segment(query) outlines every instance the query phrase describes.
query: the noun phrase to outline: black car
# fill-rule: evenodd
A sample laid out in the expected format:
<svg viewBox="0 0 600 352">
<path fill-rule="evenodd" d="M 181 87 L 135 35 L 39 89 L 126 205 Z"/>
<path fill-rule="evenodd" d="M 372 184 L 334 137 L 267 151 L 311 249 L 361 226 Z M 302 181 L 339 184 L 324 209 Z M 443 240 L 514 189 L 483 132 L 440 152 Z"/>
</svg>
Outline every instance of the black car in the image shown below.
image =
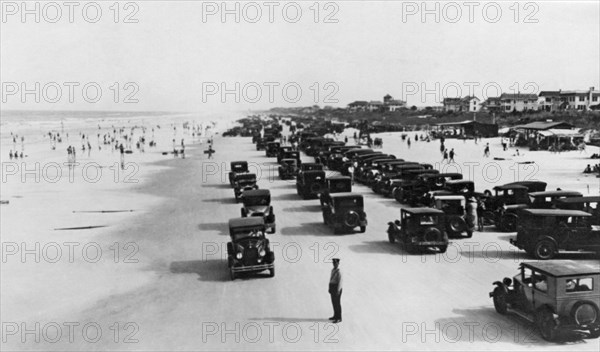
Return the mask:
<svg viewBox="0 0 600 352">
<path fill-rule="evenodd" d="M 298 173 L 298 167 L 297 160 L 295 159 L 287 159 L 287 158 L 281 160 L 280 165 L 278 168 L 278 172 L 279 178 L 283 180 L 295 178 Z"/>
<path fill-rule="evenodd" d="M 318 198 L 319 194 L 323 191 L 325 184 L 325 171 L 319 170 L 312 171 L 304 171 L 298 174 L 296 185 L 297 189 L 297 193 L 304 199 L 311 199 Z"/>
<path fill-rule="evenodd" d="M 443 211 L 431 208 L 421 207 L 423 208 L 404 208 L 400 210 L 400 219 L 388 223 L 388 229 L 387 231 L 389 243 L 393 243 L 397 240 L 403 244 L 407 252 L 413 253 L 421 249 L 430 248 L 436 248 L 442 253 L 446 252 L 449 242 L 448 237 L 445 231 L 445 215 Z"/>
<path fill-rule="evenodd" d="M 242 174 L 236 175 L 234 185 L 234 192 L 236 203 L 239 202 L 240 198 L 244 191 L 253 190 L 258 189 L 257 180 L 256 174 L 252 173 Z"/>
<path fill-rule="evenodd" d="M 265 222 L 266 229 L 274 234 L 276 230 L 274 209 L 271 205 L 271 198 L 270 191 L 266 189 L 258 189 L 256 190 L 251 190 L 245 191 L 242 195 L 243 206 L 241 210 L 241 217 L 263 217 Z"/>
<path fill-rule="evenodd" d="M 274 257 L 274 253 L 271 249 L 269 240 L 265 236 L 266 229 L 263 217 L 250 217 L 248 218 L 238 218 L 229 220 L 229 232 L 231 240 L 227 245 L 228 265 L 231 279 L 234 281 L 238 273 L 257 273 L 268 269 L 271 277 L 275 276 Z"/>
<path fill-rule="evenodd" d="M 337 193 L 352 192 L 352 179 L 347 176 L 335 176 L 326 178 L 326 183 L 325 187 L 320 195 L 320 202 L 321 206 L 330 203 L 330 194 Z"/>
<path fill-rule="evenodd" d="M 248 166 L 248 162 L 246 161 L 234 161 L 230 163 L 230 167 L 232 171 L 228 173 L 229 180 L 231 187 L 235 187 L 234 186 L 236 175 L 246 173 L 250 172 L 249 171 Z"/>
<path fill-rule="evenodd" d="M 268 142 L 266 145 L 266 147 L 265 152 L 267 157 L 277 157 L 280 144 L 279 142 Z"/>
<path fill-rule="evenodd" d="M 364 211 L 364 201 L 362 195 L 354 193 L 335 193 L 329 195 L 329 201 L 323 206 L 322 211 L 324 223 L 333 229 L 335 233 L 346 233 L 353 230 L 354 228 L 359 227 L 361 233 L 366 232 L 367 221 L 366 214 Z"/>
<path fill-rule="evenodd" d="M 284 153 L 286 152 L 290 152 L 292 151 L 292 147 L 288 146 L 280 146 L 278 151 L 277 158 L 277 162 L 281 164 L 281 160 L 285 158 Z"/>
</svg>

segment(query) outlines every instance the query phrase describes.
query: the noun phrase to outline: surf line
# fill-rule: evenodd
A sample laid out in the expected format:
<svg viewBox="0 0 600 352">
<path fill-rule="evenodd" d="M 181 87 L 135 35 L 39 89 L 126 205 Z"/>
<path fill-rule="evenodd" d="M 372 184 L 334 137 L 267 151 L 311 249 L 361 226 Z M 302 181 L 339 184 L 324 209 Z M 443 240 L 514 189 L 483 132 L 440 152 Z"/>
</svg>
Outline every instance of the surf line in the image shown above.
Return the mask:
<svg viewBox="0 0 600 352">
<path fill-rule="evenodd" d="M 136 210 L 131 209 L 129 210 L 97 210 L 79 211 L 71 211 L 74 213 L 114 213 L 129 212 L 133 212 Z"/>
<path fill-rule="evenodd" d="M 82 230 L 100 228 L 107 227 L 107 225 L 94 225 L 92 226 L 73 227 L 57 228 L 53 229 L 56 230 Z"/>
</svg>

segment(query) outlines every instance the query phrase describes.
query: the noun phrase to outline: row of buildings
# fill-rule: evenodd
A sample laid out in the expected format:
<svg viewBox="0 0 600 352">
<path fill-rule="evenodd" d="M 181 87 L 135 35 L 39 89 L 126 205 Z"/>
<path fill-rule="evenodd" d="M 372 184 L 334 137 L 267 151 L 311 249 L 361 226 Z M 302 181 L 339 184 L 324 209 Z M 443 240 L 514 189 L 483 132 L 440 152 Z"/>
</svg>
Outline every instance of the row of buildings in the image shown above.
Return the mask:
<svg viewBox="0 0 600 352">
<path fill-rule="evenodd" d="M 513 94 L 505 93 L 498 97 L 491 97 L 482 102 L 480 99 L 474 96 L 467 96 L 463 98 L 445 98 L 443 101 L 443 107 L 444 111 L 462 112 L 477 112 L 483 110 L 491 112 L 503 113 L 535 111 L 577 111 L 600 110 L 600 91 L 596 91 L 593 86 L 589 90 L 569 91 L 542 91 L 538 94 Z"/>
<path fill-rule="evenodd" d="M 497 97 L 491 97 L 483 101 L 475 96 L 466 96 L 462 98 L 444 98 L 442 106 L 429 107 L 428 110 L 452 112 L 478 112 L 483 110 L 488 112 L 503 113 L 537 111 L 577 111 L 600 110 L 600 92 L 592 87 L 588 90 L 566 91 L 543 91 L 538 94 L 525 94 L 519 93 L 515 94 L 505 93 Z M 387 111 L 391 112 L 407 108 L 406 101 L 396 100 L 389 94 L 383 97 L 383 101 L 356 101 L 348 104 L 347 109 L 351 111 L 377 111 L 382 112 Z"/>
</svg>

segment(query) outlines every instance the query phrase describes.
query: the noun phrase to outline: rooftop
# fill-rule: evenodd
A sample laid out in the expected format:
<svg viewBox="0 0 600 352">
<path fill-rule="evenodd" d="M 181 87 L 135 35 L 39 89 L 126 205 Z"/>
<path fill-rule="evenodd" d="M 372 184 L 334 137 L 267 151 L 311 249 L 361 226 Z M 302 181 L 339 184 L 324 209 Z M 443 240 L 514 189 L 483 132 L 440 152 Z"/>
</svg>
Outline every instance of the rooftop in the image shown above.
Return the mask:
<svg viewBox="0 0 600 352">
<path fill-rule="evenodd" d="M 548 260 L 550 261 L 528 262 L 524 262 L 523 266 L 535 269 L 545 274 L 556 277 L 591 274 L 596 276 L 600 271 L 600 262 L 596 261 L 584 261 L 562 260 Z"/>
</svg>

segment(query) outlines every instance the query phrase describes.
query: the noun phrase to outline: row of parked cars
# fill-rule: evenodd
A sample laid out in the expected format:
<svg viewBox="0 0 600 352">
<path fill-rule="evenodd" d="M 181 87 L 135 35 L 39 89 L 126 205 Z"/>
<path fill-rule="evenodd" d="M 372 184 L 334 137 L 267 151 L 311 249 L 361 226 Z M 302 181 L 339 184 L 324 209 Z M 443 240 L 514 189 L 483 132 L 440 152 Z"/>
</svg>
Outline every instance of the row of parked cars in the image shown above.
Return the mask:
<svg viewBox="0 0 600 352">
<path fill-rule="evenodd" d="M 546 183 L 537 181 L 516 182 L 495 187 L 492 191 L 477 193 L 473 182 L 456 173 L 440 173 L 430 165 L 402 160 L 391 155 L 358 146 L 349 146 L 308 131 L 298 132 L 299 149 L 316 159 L 314 163 L 302 163 L 298 152 L 280 144 L 277 138 L 266 132 L 276 130 L 273 126 L 266 128 L 263 137 L 253 137 L 259 151 L 264 149 L 266 157 L 277 157 L 280 179 L 296 179 L 297 194 L 304 199 L 319 199 L 322 207 L 323 221 L 337 233 L 359 230 L 364 233 L 367 223 L 362 194 L 352 193 L 352 179 L 372 188 L 375 193 L 392 198 L 409 207 L 400 209 L 400 218 L 389 223 L 387 234 L 390 242 L 401 242 L 407 251 L 415 252 L 425 248 L 433 248 L 445 252 L 450 237 L 470 237 L 469 229 L 474 225 L 467 223 L 466 203 L 476 198 L 478 205 L 479 227 L 495 225 L 499 231 L 517 231 L 517 236 L 510 242 L 538 259 L 551 259 L 561 250 L 600 250 L 600 233 L 592 226 L 599 225 L 598 203 L 600 197 L 584 197 L 575 191 L 546 191 Z M 550 260 L 521 264 L 519 273 L 513 277 L 494 282 L 494 289 L 490 294 L 496 311 L 501 314 L 514 313 L 536 324 L 543 338 L 553 340 L 559 338 L 561 331 L 584 332 L 596 339 L 600 333 L 600 269 L 597 261 Z M 259 230 L 262 242 L 246 247 L 261 248 L 264 252 L 237 254 L 242 244 L 232 239 L 230 265 L 234 272 L 268 270 L 274 275 L 274 257 L 268 249 L 268 240 L 264 234 L 270 226 L 268 215 L 272 213 L 272 229 L 275 230 L 274 215 L 268 191 L 262 189 L 263 202 L 253 199 L 257 195 L 256 176 L 248 172 L 246 162 L 232 162 L 230 179 L 236 192 L 236 199 L 243 201 L 242 218 L 230 220 L 230 229 Z M 325 169 L 338 171 L 342 176 L 326 176 Z"/>
</svg>

